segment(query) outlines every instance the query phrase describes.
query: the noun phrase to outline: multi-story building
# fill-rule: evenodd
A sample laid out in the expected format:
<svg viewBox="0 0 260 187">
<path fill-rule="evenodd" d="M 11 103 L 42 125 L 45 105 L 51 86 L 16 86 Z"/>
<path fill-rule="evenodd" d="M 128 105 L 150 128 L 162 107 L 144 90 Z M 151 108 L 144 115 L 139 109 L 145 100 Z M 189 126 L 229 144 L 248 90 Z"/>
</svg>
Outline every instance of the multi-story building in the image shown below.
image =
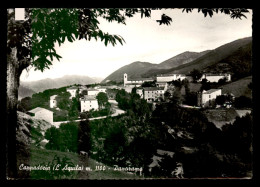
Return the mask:
<svg viewBox="0 0 260 187">
<path fill-rule="evenodd" d="M 161 97 L 162 98 L 164 97 L 165 89 L 162 87 L 144 87 L 143 90 L 143 98 L 148 101 L 155 101 Z"/>
<path fill-rule="evenodd" d="M 186 75 L 182 74 L 159 74 L 161 75 L 157 75 L 156 80 L 156 85 L 160 87 L 164 87 L 165 86 L 167 82 L 179 80 L 183 81 L 182 80 L 186 79 Z"/>
<path fill-rule="evenodd" d="M 126 73 L 124 75 L 124 87 L 139 87 L 145 82 L 151 82 L 155 80 L 151 78 L 144 78 L 128 79 L 128 77 Z"/>
<path fill-rule="evenodd" d="M 204 107 L 208 107 L 212 105 L 214 102 L 217 96 L 220 96 L 222 94 L 222 90 L 220 89 L 211 89 L 207 91 L 203 90 L 203 91 L 198 93 L 198 106 Z"/>
<path fill-rule="evenodd" d="M 53 124 L 53 112 L 44 108 L 38 107 L 36 108 L 35 108 L 27 112 L 28 114 L 32 116 L 36 119 L 44 120 L 52 124 Z"/>
<path fill-rule="evenodd" d="M 95 95 L 85 95 L 83 99 L 82 97 L 80 100 L 81 112 L 83 112 L 88 111 L 92 109 L 97 110 L 98 108 L 98 102 Z"/>
<path fill-rule="evenodd" d="M 205 79 L 209 82 L 217 82 L 221 79 L 227 78 L 226 79 L 226 81 L 229 82 L 231 81 L 231 75 L 229 74 L 203 74 L 201 78 L 198 80 L 201 81 L 204 79 Z"/>
<path fill-rule="evenodd" d="M 50 97 L 50 108 L 58 107 L 57 106 L 56 96 L 58 95 L 54 95 Z"/>
<path fill-rule="evenodd" d="M 71 87 L 66 89 L 67 92 L 70 92 L 71 96 L 70 99 L 73 99 L 71 98 L 76 97 L 76 93 L 78 89 L 78 87 L 74 86 Z"/>
</svg>

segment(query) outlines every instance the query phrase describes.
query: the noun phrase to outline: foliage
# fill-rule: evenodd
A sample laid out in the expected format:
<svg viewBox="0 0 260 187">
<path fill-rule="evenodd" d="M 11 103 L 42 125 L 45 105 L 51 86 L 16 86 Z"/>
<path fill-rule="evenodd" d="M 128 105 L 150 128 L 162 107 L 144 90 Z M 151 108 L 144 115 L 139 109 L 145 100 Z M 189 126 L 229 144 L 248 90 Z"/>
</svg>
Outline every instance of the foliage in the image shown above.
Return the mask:
<svg viewBox="0 0 260 187">
<path fill-rule="evenodd" d="M 187 94 L 186 92 L 185 99 L 185 104 L 193 106 L 196 106 L 197 104 L 197 93 L 195 92 L 188 92 Z"/>
<path fill-rule="evenodd" d="M 205 90 L 206 91 L 212 89 L 212 84 L 206 79 L 202 79 L 201 84 L 202 84 L 200 90 L 201 91 Z"/>
<path fill-rule="evenodd" d="M 66 110 L 61 110 L 63 109 L 59 110 L 55 110 L 53 114 L 53 121 L 57 121 L 55 122 L 60 121 L 67 121 L 68 119 L 68 111 Z"/>
<path fill-rule="evenodd" d="M 142 83 L 141 87 L 156 87 L 156 82 L 155 84 L 156 81 L 149 82 L 145 81 L 146 82 Z"/>
<path fill-rule="evenodd" d="M 240 96 L 240 97 L 235 98 L 234 105 L 236 108 L 252 108 L 252 99 L 248 97 L 244 96 Z"/>
<path fill-rule="evenodd" d="M 91 134 L 90 125 L 88 120 L 82 120 L 84 121 L 80 121 L 78 131 L 78 152 L 83 151 L 87 152 L 88 154 L 91 148 L 90 140 Z"/>
<path fill-rule="evenodd" d="M 18 106 L 19 109 L 20 107 L 20 111 L 25 112 L 29 111 L 30 109 L 31 111 L 31 97 L 24 97 L 26 98 L 22 98 L 19 105 Z"/>
<path fill-rule="evenodd" d="M 71 102 L 70 98 L 71 94 L 68 92 L 63 92 L 56 96 L 57 106 L 59 108 L 63 110 L 69 110 L 71 106 Z"/>
<path fill-rule="evenodd" d="M 46 144 L 46 148 L 49 149 L 55 150 L 66 151 L 77 152 L 78 150 L 78 124 L 74 122 L 70 122 L 72 123 L 61 124 L 59 128 L 52 127 L 46 131 L 45 136 L 46 139 L 50 141 Z"/>
<path fill-rule="evenodd" d="M 103 107 L 107 106 L 108 102 L 108 98 L 106 93 L 102 92 L 101 92 L 97 94 L 96 99 L 98 100 L 98 104 L 100 109 L 105 108 Z"/>
<path fill-rule="evenodd" d="M 221 95 L 217 96 L 215 100 L 216 104 L 221 105 L 221 106 L 228 102 L 232 104 L 233 103 L 233 99 L 232 95 L 228 94 L 224 95 Z"/>
<path fill-rule="evenodd" d="M 194 82 L 196 82 L 201 78 L 203 74 L 197 69 L 193 69 L 190 73 L 190 74 L 192 77 Z"/>
</svg>

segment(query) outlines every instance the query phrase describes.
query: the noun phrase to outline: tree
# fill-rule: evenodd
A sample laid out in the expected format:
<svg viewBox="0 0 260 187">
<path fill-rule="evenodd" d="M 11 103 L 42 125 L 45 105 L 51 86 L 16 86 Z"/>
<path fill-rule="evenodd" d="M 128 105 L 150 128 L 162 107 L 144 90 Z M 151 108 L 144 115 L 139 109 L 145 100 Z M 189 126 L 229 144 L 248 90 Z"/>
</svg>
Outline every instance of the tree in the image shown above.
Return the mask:
<svg viewBox="0 0 260 187">
<path fill-rule="evenodd" d="M 206 79 L 202 79 L 201 84 L 202 84 L 200 89 L 201 91 L 206 90 L 206 91 L 211 89 L 211 85 L 209 81 Z"/>
<path fill-rule="evenodd" d="M 98 104 L 100 109 L 105 107 L 108 102 L 108 98 L 106 93 L 102 92 L 98 93 L 98 95 L 96 97 L 98 101 Z"/>
<path fill-rule="evenodd" d="M 20 76 L 23 70 L 30 66 L 42 71 L 49 68 L 52 64 L 52 60 L 55 58 L 59 60 L 61 57 L 56 52 L 54 45 L 57 42 L 60 46 L 66 39 L 70 42 L 83 39 L 90 40 L 94 38 L 99 39 L 107 46 L 110 42 L 114 47 L 118 42 L 123 44 L 124 40 L 120 35 L 112 35 L 102 31 L 99 27 L 98 17 L 102 17 L 109 22 L 116 22 L 120 24 L 126 24 L 126 18 L 130 18 L 140 12 L 141 18 L 146 17 L 151 17 L 151 11 L 162 8 L 149 8 L 105 9 L 73 8 L 67 9 L 61 8 L 51 9 L 41 8 L 43 9 L 31 8 L 25 8 L 25 21 L 18 21 L 14 19 L 14 9 L 7 9 L 7 15 L 8 19 L 7 28 L 7 88 L 6 96 L 7 100 L 7 145 L 7 160 L 8 176 L 12 178 L 17 176 L 16 153 L 16 134 L 17 114 L 18 90 L 20 83 Z M 229 8 L 199 8 L 198 11 L 203 13 L 205 17 L 209 15 L 211 18 L 214 13 L 223 13 L 231 16 L 232 19 L 237 18 L 246 17 L 244 14 L 249 10 L 239 8 L 235 9 Z M 157 21 L 159 25 L 164 24 L 169 25 L 172 19 L 163 13 L 161 19 Z M 191 12 L 195 9 L 189 8 L 184 8 L 183 11 Z"/>
<path fill-rule="evenodd" d="M 69 92 L 64 92 L 56 96 L 57 106 L 58 107 L 61 109 L 67 110 L 69 111 L 71 104 L 71 100 L 69 99 L 71 95 Z"/>
<path fill-rule="evenodd" d="M 192 77 L 194 82 L 196 82 L 202 77 L 202 73 L 197 69 L 193 69 L 190 73 L 190 74 Z"/>
<path fill-rule="evenodd" d="M 156 85 L 155 81 L 150 82 L 144 81 L 146 82 L 142 83 L 141 87 L 156 87 Z"/>
</svg>

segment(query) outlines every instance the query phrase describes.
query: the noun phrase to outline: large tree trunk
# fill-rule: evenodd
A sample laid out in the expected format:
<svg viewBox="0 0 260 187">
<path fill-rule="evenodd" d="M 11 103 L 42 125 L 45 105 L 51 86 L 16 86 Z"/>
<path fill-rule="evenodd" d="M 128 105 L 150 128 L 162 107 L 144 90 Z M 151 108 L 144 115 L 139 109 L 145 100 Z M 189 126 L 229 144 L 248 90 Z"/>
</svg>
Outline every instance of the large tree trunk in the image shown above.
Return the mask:
<svg viewBox="0 0 260 187">
<path fill-rule="evenodd" d="M 17 116 L 17 108 L 18 96 L 19 80 L 21 73 L 22 69 L 19 69 L 19 65 L 16 54 L 18 49 L 14 48 L 13 48 L 11 53 L 7 60 L 7 88 L 6 92 L 7 106 L 7 134 L 6 132 L 7 138 L 7 167 L 6 165 L 7 173 L 7 177 L 8 179 L 17 177 L 17 169 L 16 140 Z"/>
</svg>

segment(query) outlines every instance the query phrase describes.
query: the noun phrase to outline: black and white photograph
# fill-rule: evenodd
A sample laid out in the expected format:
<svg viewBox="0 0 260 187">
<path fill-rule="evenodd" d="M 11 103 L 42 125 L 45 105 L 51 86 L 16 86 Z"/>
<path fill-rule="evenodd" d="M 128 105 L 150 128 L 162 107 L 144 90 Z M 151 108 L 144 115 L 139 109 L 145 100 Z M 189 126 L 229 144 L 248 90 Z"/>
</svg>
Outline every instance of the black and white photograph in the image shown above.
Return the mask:
<svg viewBox="0 0 260 187">
<path fill-rule="evenodd" d="M 205 179 L 224 180 L 240 179 L 249 180 L 254 178 L 253 165 L 254 148 L 253 139 L 253 54 L 252 50 L 253 36 L 253 9 L 247 8 L 146 8 L 7 8 L 6 74 L 6 162 L 6 180 L 136 180 L 168 180 Z"/>
</svg>

